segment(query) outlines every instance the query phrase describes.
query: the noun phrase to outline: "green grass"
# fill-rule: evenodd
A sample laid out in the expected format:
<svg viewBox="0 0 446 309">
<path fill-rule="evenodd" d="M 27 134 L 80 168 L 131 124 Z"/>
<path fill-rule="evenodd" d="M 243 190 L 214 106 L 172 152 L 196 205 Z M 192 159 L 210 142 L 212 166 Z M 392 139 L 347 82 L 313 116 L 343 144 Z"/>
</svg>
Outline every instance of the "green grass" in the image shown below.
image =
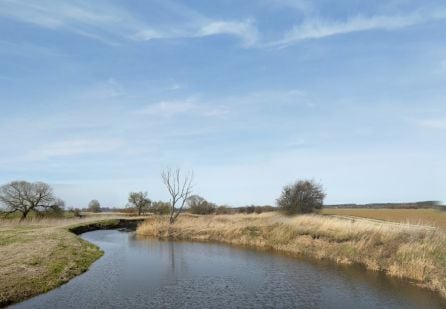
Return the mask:
<svg viewBox="0 0 446 309">
<path fill-rule="evenodd" d="M 77 234 L 90 230 L 113 228 L 117 227 L 122 223 L 120 219 L 115 218 L 99 221 L 93 219 L 46 219 L 40 220 L 32 219 L 19 223 L 13 220 L 0 220 L 0 308 L 15 303 L 57 287 L 74 277 L 86 271 L 92 263 L 102 256 L 103 252 L 96 246 L 80 238 Z"/>
</svg>

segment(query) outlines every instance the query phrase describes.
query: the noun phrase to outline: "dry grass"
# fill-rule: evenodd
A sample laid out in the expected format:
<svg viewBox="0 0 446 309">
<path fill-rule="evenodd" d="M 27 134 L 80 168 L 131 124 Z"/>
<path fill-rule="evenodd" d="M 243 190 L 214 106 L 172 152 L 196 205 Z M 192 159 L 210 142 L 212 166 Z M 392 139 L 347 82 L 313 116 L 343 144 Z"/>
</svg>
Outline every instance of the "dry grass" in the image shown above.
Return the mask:
<svg viewBox="0 0 446 309">
<path fill-rule="evenodd" d="M 164 238 L 206 241 L 215 241 L 264 249 L 272 249 L 294 255 L 304 255 L 322 259 L 326 259 L 341 263 L 360 263 L 369 269 L 384 271 L 390 275 L 408 279 L 428 288 L 440 292 L 442 296 L 446 297 L 446 234 L 440 230 L 427 227 L 383 222 L 375 222 L 364 219 L 353 219 L 314 215 L 306 215 L 291 217 L 285 217 L 277 213 L 265 213 L 258 215 L 237 215 L 199 216 L 183 215 L 173 226 L 169 226 L 165 218 L 151 218 L 138 227 L 137 234 Z"/>
<path fill-rule="evenodd" d="M 403 223 L 407 223 L 421 225 L 427 225 L 441 228 L 446 231 L 446 211 L 444 211 L 433 209 L 375 209 L 359 208 L 351 209 L 347 208 L 341 209 L 331 208 L 327 208 L 322 211 L 322 214 L 345 216 L 360 217 L 365 218 Z"/>
<path fill-rule="evenodd" d="M 0 307 L 22 300 L 57 287 L 77 275 L 87 270 L 90 264 L 102 255 L 102 251 L 98 247 L 83 240 L 68 230 L 74 226 L 84 225 L 98 221 L 98 217 L 87 217 L 80 219 L 73 218 L 67 219 L 40 219 L 34 218 L 20 222 L 15 219 L 0 220 Z M 107 216 L 106 220 L 101 220 L 99 224 L 113 224 L 119 218 Z"/>
</svg>

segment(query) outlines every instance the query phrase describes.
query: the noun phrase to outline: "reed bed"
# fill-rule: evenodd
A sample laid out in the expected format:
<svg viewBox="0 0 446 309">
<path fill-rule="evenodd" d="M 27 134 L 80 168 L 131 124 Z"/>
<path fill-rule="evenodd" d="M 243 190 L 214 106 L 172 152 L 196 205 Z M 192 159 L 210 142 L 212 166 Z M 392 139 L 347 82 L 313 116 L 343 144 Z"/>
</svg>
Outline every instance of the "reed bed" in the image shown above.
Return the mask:
<svg viewBox="0 0 446 309">
<path fill-rule="evenodd" d="M 182 215 L 174 225 L 169 225 L 165 217 L 151 217 L 138 227 L 137 234 L 165 239 L 208 241 L 220 242 L 263 249 L 271 249 L 293 255 L 302 255 L 347 264 L 355 263 L 364 265 L 367 269 L 385 272 L 389 275 L 406 279 L 421 286 L 437 291 L 446 298 L 446 234 L 440 229 L 420 225 L 380 222 L 357 218 L 353 219 L 316 215 L 304 215 L 289 217 L 276 213 L 264 213 L 248 215 L 214 215 L 202 216 Z"/>
</svg>

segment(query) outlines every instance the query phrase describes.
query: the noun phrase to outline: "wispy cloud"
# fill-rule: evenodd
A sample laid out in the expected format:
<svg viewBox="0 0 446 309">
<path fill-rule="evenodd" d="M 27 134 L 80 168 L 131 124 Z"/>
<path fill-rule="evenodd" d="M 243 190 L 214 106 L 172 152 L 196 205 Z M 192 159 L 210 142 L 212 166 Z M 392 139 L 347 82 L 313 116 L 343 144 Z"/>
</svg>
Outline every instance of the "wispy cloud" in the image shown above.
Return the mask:
<svg viewBox="0 0 446 309">
<path fill-rule="evenodd" d="M 93 154 L 109 152 L 117 149 L 123 145 L 123 141 L 115 139 L 75 139 L 71 140 L 67 140 L 46 144 L 41 146 L 40 149 L 28 155 L 26 159 L 33 160 L 42 160 L 56 157 L 77 156 L 75 155 Z"/>
<path fill-rule="evenodd" d="M 205 25 L 197 32 L 196 37 L 202 37 L 221 34 L 231 34 L 241 38 L 243 41 L 243 45 L 246 47 L 254 45 L 257 41 L 258 33 L 256 28 L 252 20 L 249 20 L 241 22 L 227 22 L 223 21 L 211 22 Z"/>
<path fill-rule="evenodd" d="M 171 117 L 182 114 L 188 114 L 192 116 L 211 117 L 217 117 L 225 115 L 229 113 L 229 110 L 224 106 L 211 104 L 207 104 L 202 102 L 196 97 L 191 97 L 181 100 L 167 100 L 149 104 L 137 111 L 138 114 L 155 116 L 162 117 Z"/>
<path fill-rule="evenodd" d="M 15 1 L 5 0 L 0 2 L 0 16 L 54 30 L 63 30 L 106 43 L 114 45 L 118 44 L 119 40 L 148 41 L 158 39 L 175 39 L 204 37 L 225 34 L 233 35 L 240 38 L 245 46 L 250 46 L 257 41 L 257 31 L 252 20 L 240 21 L 216 21 L 198 14 L 188 13 L 191 19 L 184 23 L 167 25 L 158 30 L 158 26 L 152 26 L 121 7 L 104 2 L 84 2 L 78 1 L 66 2 L 43 0 Z"/>
<path fill-rule="evenodd" d="M 178 114 L 186 113 L 191 111 L 197 108 L 194 98 L 188 98 L 183 100 L 162 101 L 150 104 L 146 106 L 138 111 L 139 114 L 151 115 L 166 116 L 172 116 Z"/>
<path fill-rule="evenodd" d="M 111 43 L 115 39 L 121 37 L 129 37 L 131 33 L 144 27 L 144 24 L 125 11 L 111 5 L 103 3 L 99 6 L 98 3 L 74 1 L 70 2 L 54 1 L 43 0 L 17 1 L 5 0 L 0 3 L 0 15 L 9 18 L 19 21 L 33 24 L 38 26 L 55 30 L 60 29 L 66 30 L 77 34 Z"/>
<path fill-rule="evenodd" d="M 399 29 L 433 20 L 446 18 L 445 14 L 441 12 L 435 13 L 427 14 L 415 13 L 407 15 L 383 16 L 377 15 L 368 17 L 359 15 L 342 21 L 336 20 L 330 20 L 318 18 L 311 18 L 307 19 L 302 23 L 295 26 L 283 36 L 283 38 L 269 45 L 284 47 L 297 43 L 304 40 L 313 39 L 318 39 L 336 35 L 346 34 L 356 32 L 376 30 L 394 30 Z"/>
</svg>

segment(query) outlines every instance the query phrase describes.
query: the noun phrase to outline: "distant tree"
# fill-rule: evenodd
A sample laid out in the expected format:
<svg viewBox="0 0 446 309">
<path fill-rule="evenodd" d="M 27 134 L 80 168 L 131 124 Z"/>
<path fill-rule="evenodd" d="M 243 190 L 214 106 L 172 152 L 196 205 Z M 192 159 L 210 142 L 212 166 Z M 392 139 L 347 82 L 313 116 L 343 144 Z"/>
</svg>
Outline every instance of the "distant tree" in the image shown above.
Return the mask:
<svg viewBox="0 0 446 309">
<path fill-rule="evenodd" d="M 234 213 L 234 210 L 231 208 L 225 205 L 221 205 L 216 208 L 215 213 L 219 215 L 224 214 L 230 214 Z"/>
<path fill-rule="evenodd" d="M 256 209 L 256 206 L 252 205 L 250 206 L 248 206 L 244 209 L 246 209 L 246 213 L 251 214 L 249 213 L 254 213 Z"/>
<path fill-rule="evenodd" d="M 101 207 L 99 201 L 94 199 L 95 200 L 91 200 L 88 205 L 88 211 L 92 212 L 97 213 L 101 212 Z"/>
<path fill-rule="evenodd" d="M 64 201 L 60 199 L 56 199 L 56 200 L 53 205 L 53 206 L 43 210 L 44 211 L 36 211 L 36 215 L 39 217 L 55 217 L 59 218 L 64 216 L 65 212 L 65 203 Z"/>
<path fill-rule="evenodd" d="M 170 203 L 161 201 L 153 201 L 149 209 L 149 211 L 155 214 L 162 215 L 169 214 L 170 210 Z"/>
<path fill-rule="evenodd" d="M 239 207 L 238 210 L 239 213 L 246 213 L 246 207 Z"/>
<path fill-rule="evenodd" d="M 139 216 L 143 213 L 145 213 L 149 208 L 151 204 L 151 200 L 147 197 L 147 192 L 131 192 L 128 198 L 129 206 L 135 208 Z"/>
<path fill-rule="evenodd" d="M 216 209 L 216 205 L 207 201 L 203 198 L 201 196 L 195 195 L 191 195 L 187 200 L 187 205 L 189 209 L 190 212 L 194 214 L 199 214 L 204 215 L 214 213 Z"/>
<path fill-rule="evenodd" d="M 82 217 L 81 212 L 79 208 L 70 208 L 69 211 L 74 217 L 80 218 Z"/>
<path fill-rule="evenodd" d="M 38 212 L 44 210 L 60 208 L 64 207 L 63 201 L 55 197 L 52 189 L 48 184 L 41 182 L 36 182 L 32 183 L 24 181 L 14 181 L 0 187 L 0 204 L 3 205 L 5 215 L 11 214 L 16 212 L 21 214 L 20 220 L 25 219 L 30 212 L 33 211 Z"/>
<path fill-rule="evenodd" d="M 325 194 L 322 185 L 314 182 L 313 180 L 300 180 L 293 184 L 284 187 L 281 195 L 277 201 L 278 207 L 283 211 L 288 214 L 305 213 L 310 213 L 314 211 L 323 207 L 323 201 L 326 195 Z"/>
<path fill-rule="evenodd" d="M 168 190 L 171 197 L 170 204 L 170 208 L 169 223 L 173 224 L 179 215 L 182 211 L 186 202 L 192 191 L 193 172 L 181 176 L 180 168 L 173 171 L 172 169 L 166 169 L 161 174 L 163 181 L 165 185 Z"/>
</svg>

